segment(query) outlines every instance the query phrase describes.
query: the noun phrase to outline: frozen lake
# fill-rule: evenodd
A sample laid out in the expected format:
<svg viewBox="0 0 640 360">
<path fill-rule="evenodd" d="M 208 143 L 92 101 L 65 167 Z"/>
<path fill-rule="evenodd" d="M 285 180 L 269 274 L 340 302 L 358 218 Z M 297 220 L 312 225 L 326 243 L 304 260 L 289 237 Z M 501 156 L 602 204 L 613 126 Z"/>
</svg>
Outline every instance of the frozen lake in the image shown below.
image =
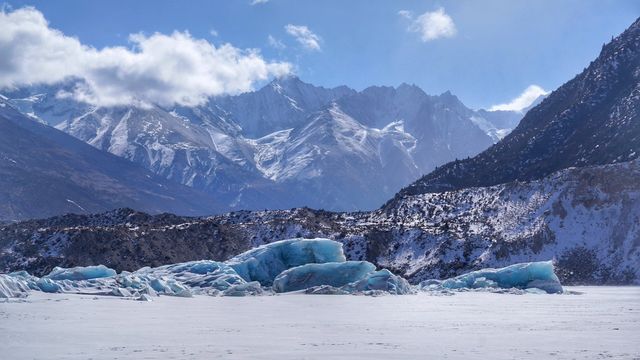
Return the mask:
<svg viewBox="0 0 640 360">
<path fill-rule="evenodd" d="M 514 295 L 483 293 L 461 293 L 451 296 L 414 295 L 373 297 L 353 296 L 290 295 L 236 298 L 199 296 L 192 298 L 159 297 L 152 302 L 138 302 L 109 297 L 32 293 L 26 302 L 0 303 L 0 358 L 5 359 L 204 359 L 220 358 L 243 359 L 351 359 L 357 358 L 488 359 L 640 359 L 640 287 L 567 287 L 571 291 L 579 291 L 582 295 Z"/>
</svg>

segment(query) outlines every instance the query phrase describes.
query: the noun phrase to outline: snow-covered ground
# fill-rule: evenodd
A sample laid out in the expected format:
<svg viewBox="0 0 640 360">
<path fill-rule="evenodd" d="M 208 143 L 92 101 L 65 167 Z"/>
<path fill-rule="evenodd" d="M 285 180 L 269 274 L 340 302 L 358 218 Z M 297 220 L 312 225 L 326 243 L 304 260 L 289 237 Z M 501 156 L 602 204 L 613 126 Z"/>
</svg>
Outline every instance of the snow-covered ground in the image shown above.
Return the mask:
<svg viewBox="0 0 640 360">
<path fill-rule="evenodd" d="M 581 295 L 515 295 L 478 292 L 458 293 L 452 296 L 419 295 L 370 297 L 361 296 L 287 295 L 239 298 L 196 296 L 192 298 L 160 297 L 151 302 L 139 302 L 117 298 L 81 295 L 32 293 L 27 299 L 0 304 L 0 357 L 4 359 L 207 359 L 223 358 L 250 359 L 352 359 L 356 358 L 451 359 L 603 359 L 640 359 L 640 287 L 568 287 L 568 291 L 581 292 Z"/>
</svg>

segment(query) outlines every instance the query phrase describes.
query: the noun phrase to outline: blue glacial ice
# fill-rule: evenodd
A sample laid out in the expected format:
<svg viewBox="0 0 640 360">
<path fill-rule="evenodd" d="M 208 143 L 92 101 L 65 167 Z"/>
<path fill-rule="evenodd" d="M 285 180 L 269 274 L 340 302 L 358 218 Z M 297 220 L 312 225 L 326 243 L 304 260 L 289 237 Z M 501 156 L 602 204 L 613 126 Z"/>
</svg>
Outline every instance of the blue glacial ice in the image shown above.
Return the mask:
<svg viewBox="0 0 640 360">
<path fill-rule="evenodd" d="M 24 271 L 0 275 L 0 298 L 11 298 L 26 297 L 31 290 L 53 293 L 75 293 L 113 296 L 147 301 L 158 295 L 189 297 L 196 295 L 227 296 L 250 296 L 299 291 L 310 294 L 363 294 L 367 295 L 388 294 L 402 295 L 414 293 L 418 290 L 431 291 L 444 291 L 470 289 L 521 289 L 531 292 L 562 293 L 562 289 L 551 262 L 523 263 L 499 269 L 484 269 L 445 280 L 427 280 L 413 287 L 403 278 L 385 269 L 377 270 L 373 264 L 365 261 L 346 261 L 341 243 L 325 239 L 290 239 L 269 244 L 250 250 L 224 262 L 204 260 L 167 265 L 153 268 L 145 267 L 132 272 L 124 271 L 119 273 L 102 265 L 85 267 L 63 268 L 56 267 L 51 273 L 40 278 L 31 275 Z"/>
<path fill-rule="evenodd" d="M 30 288 L 27 282 L 20 278 L 12 276 L 8 274 L 0 274 L 0 298 L 22 298 L 27 296 L 29 292 Z"/>
<path fill-rule="evenodd" d="M 334 287 L 339 287 L 362 280 L 375 271 L 375 265 L 365 261 L 346 261 L 342 262 L 335 262 L 316 264 L 307 264 L 288 269 L 280 273 L 273 282 L 273 290 L 278 293 L 302 290 L 315 286 L 326 285 Z"/>
<path fill-rule="evenodd" d="M 36 284 L 41 291 L 49 293 L 53 293 L 60 292 L 63 288 L 59 283 L 46 277 L 44 277 L 37 280 Z"/>
<path fill-rule="evenodd" d="M 412 293 L 414 290 L 407 280 L 397 275 L 395 275 L 385 268 L 381 270 L 377 271 L 370 274 L 365 278 L 359 281 L 346 285 L 342 289 L 350 293 L 371 292 L 371 291 L 388 293 L 396 295 L 403 295 Z"/>
<path fill-rule="evenodd" d="M 232 286 L 225 290 L 222 294 L 224 296 L 250 296 L 261 295 L 265 292 L 259 282 L 255 281 L 241 284 L 237 284 Z"/>
<path fill-rule="evenodd" d="M 112 277 L 116 275 L 116 271 L 103 265 L 99 265 L 93 266 L 67 268 L 56 267 L 46 276 L 52 280 L 87 280 L 91 279 Z"/>
<path fill-rule="evenodd" d="M 562 293 L 563 290 L 559 280 L 554 271 L 554 267 L 551 261 L 522 263 L 496 269 L 489 268 L 475 271 L 442 281 L 438 280 L 429 280 L 423 281 L 420 285 L 421 288 L 427 290 L 450 289 L 470 289 L 493 288 L 511 289 L 512 288 L 524 290 L 527 289 L 539 289 L 549 293 Z"/>
<path fill-rule="evenodd" d="M 311 287 L 305 289 L 305 293 L 310 294 L 333 295 L 359 294 L 368 295 L 378 295 L 382 294 L 403 295 L 415 293 L 417 291 L 410 285 L 407 280 L 399 276 L 395 275 L 385 268 L 378 271 L 374 271 L 367 274 L 362 279 L 337 287 L 325 284 Z"/>
<path fill-rule="evenodd" d="M 225 263 L 208 260 L 201 260 L 162 266 L 154 268 L 143 268 L 133 273 L 127 274 L 135 282 L 143 285 L 150 280 L 157 279 L 173 279 L 191 288 L 209 290 L 223 291 L 235 285 L 242 284 L 246 282 L 243 278 L 238 275 L 234 269 Z M 159 293 L 163 291 L 156 289 Z M 123 279 L 123 282 L 128 281 Z"/>
<path fill-rule="evenodd" d="M 245 252 L 231 259 L 226 262 L 246 281 L 258 281 L 264 286 L 271 286 L 274 280 L 281 272 L 294 267 L 312 263 L 342 262 L 346 261 L 341 243 L 327 239 L 290 239 L 271 243 Z"/>
</svg>

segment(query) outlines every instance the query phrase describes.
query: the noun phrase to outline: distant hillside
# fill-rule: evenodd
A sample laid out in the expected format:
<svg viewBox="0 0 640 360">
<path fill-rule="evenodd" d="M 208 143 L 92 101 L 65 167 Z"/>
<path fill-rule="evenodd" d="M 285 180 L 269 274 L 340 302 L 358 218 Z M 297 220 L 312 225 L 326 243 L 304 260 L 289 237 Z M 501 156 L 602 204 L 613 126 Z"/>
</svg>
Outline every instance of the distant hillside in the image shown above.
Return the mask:
<svg viewBox="0 0 640 360">
<path fill-rule="evenodd" d="M 192 218 L 166 215 L 153 216 L 127 209 L 88 216 L 72 215 L 29 221 L 0 227 L 0 272 L 25 269 L 38 274 L 48 273 L 52 267 L 103 264 L 119 270 L 128 270 L 198 259 L 223 260 L 250 248 L 273 241 L 295 237 L 325 237 L 343 242 L 348 259 L 368 260 L 417 282 L 429 278 L 444 278 L 481 268 L 503 266 L 526 261 L 553 260 L 564 284 L 640 284 L 640 160 L 620 164 L 567 169 L 538 181 L 509 183 L 495 186 L 413 196 L 400 200 L 391 209 L 353 213 L 335 213 L 304 208 L 278 211 L 237 212 L 205 218 Z"/>
<path fill-rule="evenodd" d="M 15 110 L 4 100 L 0 98 L 0 220 L 11 221 L 70 213 L 85 214 L 104 211 L 119 207 L 128 206 L 153 213 L 170 212 L 187 215 L 210 214 L 219 209 L 214 198 L 187 187 L 164 179 L 131 162 L 94 148 L 58 130 L 34 121 Z"/>
<path fill-rule="evenodd" d="M 405 188 L 396 196 L 395 201 L 404 196 L 445 191 L 478 186 L 488 186 L 518 180 L 529 180 L 542 178 L 558 170 L 574 166 L 598 165 L 628 161 L 640 157 L 640 19 L 610 43 L 604 46 L 599 56 L 580 74 L 549 95 L 540 104 L 529 111 L 521 121 L 517 128 L 501 141 L 475 157 L 446 164 Z"/>
</svg>

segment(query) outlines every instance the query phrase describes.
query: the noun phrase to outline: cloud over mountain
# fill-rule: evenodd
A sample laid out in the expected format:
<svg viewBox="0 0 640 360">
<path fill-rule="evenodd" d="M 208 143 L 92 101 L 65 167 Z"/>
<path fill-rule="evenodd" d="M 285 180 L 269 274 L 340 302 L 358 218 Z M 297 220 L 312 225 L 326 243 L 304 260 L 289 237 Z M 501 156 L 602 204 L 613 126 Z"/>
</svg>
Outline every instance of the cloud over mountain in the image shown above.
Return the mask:
<svg viewBox="0 0 640 360">
<path fill-rule="evenodd" d="M 170 34 L 155 33 L 150 35 L 133 34 L 128 37 L 132 47 L 115 46 L 98 49 L 82 44 L 79 40 L 50 27 L 42 13 L 34 8 L 26 7 L 17 10 L 0 12 L 0 51 L 3 55 L 0 61 L 0 88 L 42 83 L 50 84 L 73 78 L 81 80 L 71 92 L 58 94 L 96 105 L 135 105 L 144 106 L 154 103 L 165 105 L 176 104 L 190 106 L 202 104 L 209 96 L 238 93 L 251 90 L 256 82 L 275 76 L 281 76 L 291 72 L 291 64 L 284 62 L 272 62 L 265 60 L 256 49 L 243 50 L 228 44 L 217 46 L 203 39 L 194 38 L 189 32 L 176 31 Z"/>
<path fill-rule="evenodd" d="M 518 96 L 507 103 L 499 104 L 495 105 L 490 108 L 490 111 L 495 111 L 499 110 L 504 111 L 521 111 L 526 108 L 530 106 L 533 102 L 541 96 L 547 95 L 549 92 L 545 90 L 541 87 L 537 85 L 530 85 Z"/>
</svg>

